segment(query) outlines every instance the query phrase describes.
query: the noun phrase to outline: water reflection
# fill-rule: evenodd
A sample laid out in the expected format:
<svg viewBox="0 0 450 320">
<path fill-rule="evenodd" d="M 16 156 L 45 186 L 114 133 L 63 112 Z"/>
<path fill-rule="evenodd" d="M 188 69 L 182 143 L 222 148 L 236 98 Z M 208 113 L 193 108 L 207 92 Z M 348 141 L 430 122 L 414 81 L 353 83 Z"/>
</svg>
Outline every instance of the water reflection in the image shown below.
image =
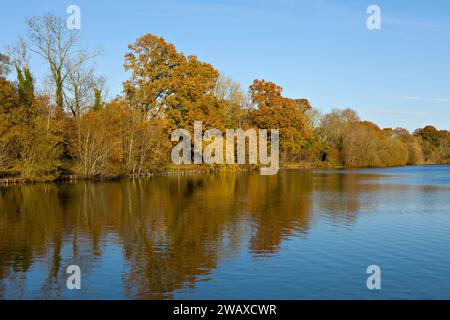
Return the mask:
<svg viewBox="0 0 450 320">
<path fill-rule="evenodd" d="M 21 292 L 19 288 L 24 286 L 23 280 L 35 259 L 44 258 L 48 264 L 48 272 L 42 284 L 43 297 L 57 297 L 65 284 L 65 267 L 71 263 L 79 264 L 83 272 L 89 271 L 95 262 L 95 256 L 102 256 L 102 241 L 111 237 L 121 245 L 128 269 L 121 275 L 125 285 L 125 296 L 133 298 L 171 298 L 171 292 L 186 286 L 194 286 L 198 276 L 208 274 L 210 269 L 215 268 L 219 255 L 226 256 L 241 248 L 242 237 L 248 232 L 252 234 L 249 246 L 249 251 L 262 255 L 276 252 L 283 238 L 295 231 L 306 232 L 309 223 L 312 181 L 310 176 L 306 175 L 300 180 L 291 175 L 265 178 L 256 174 L 197 177 L 179 177 L 104 183 L 81 182 L 72 184 L 27 185 L 0 189 L 0 200 L 2 211 L 0 217 L 0 278 L 8 282 L 8 288 L 17 287 L 14 291 Z"/>
<path fill-rule="evenodd" d="M 269 259 L 278 252 L 284 240 L 293 237 L 306 237 L 317 215 L 324 215 L 333 223 L 352 224 L 362 208 L 368 210 L 376 205 L 381 185 L 370 181 L 377 181 L 380 176 L 368 174 L 348 174 L 287 170 L 276 176 L 261 176 L 257 174 L 218 175 L 191 177 L 169 177 L 101 183 L 86 182 L 0 187 L 0 298 L 58 298 L 65 297 L 98 298 L 102 297 L 152 299 L 173 298 L 174 291 L 195 288 L 200 278 L 204 281 L 212 280 L 209 276 L 221 261 L 244 250 L 256 258 Z M 67 296 L 65 268 L 71 264 L 77 264 L 93 284 L 76 296 Z"/>
</svg>

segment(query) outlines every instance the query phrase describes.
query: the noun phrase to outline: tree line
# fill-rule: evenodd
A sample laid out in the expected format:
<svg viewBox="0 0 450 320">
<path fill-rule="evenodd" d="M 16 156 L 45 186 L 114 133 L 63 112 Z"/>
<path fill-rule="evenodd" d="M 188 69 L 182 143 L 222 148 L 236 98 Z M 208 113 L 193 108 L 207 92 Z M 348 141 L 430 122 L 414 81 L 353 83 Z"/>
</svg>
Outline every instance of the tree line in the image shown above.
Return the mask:
<svg viewBox="0 0 450 320">
<path fill-rule="evenodd" d="M 105 80 L 95 72 L 95 59 L 101 54 L 100 50 L 90 50 L 81 46 L 79 30 L 68 30 L 62 18 L 49 14 L 27 20 L 28 34 L 26 39 L 21 39 L 0 55 L 0 177 L 19 177 L 25 180 L 52 180 L 65 175 L 77 175 L 82 177 L 136 175 L 163 170 L 170 167 L 171 133 L 176 127 L 192 131 L 194 121 L 202 121 L 204 129 L 215 128 L 223 131 L 227 128 L 279 128 L 281 164 L 302 163 L 322 167 L 357 167 L 390 166 L 430 163 L 450 163 L 450 132 L 427 126 L 411 133 L 402 128 L 381 128 L 371 122 L 361 120 L 353 109 L 335 110 L 323 115 L 305 99 L 295 99 L 282 96 L 282 88 L 273 82 L 255 79 L 246 92 L 239 84 L 224 76 L 210 64 L 199 60 L 195 55 L 186 56 L 163 38 L 150 34 L 140 37 L 129 46 L 124 58 L 124 67 L 131 75 L 123 84 L 122 94 L 107 100 Z M 48 67 L 48 76 L 37 86 L 29 62 L 31 56 L 41 59 Z"/>
</svg>

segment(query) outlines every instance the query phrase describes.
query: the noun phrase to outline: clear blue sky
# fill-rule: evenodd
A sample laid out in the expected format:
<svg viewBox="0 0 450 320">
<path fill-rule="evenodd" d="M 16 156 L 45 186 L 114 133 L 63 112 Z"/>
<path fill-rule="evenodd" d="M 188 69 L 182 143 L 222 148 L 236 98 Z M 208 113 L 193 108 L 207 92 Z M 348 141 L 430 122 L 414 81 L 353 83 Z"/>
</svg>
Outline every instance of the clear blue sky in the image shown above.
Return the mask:
<svg viewBox="0 0 450 320">
<path fill-rule="evenodd" d="M 123 57 L 128 45 L 139 36 L 150 32 L 164 37 L 184 53 L 196 55 L 246 87 L 257 77 L 275 82 L 283 87 L 285 96 L 309 98 L 313 106 L 325 112 L 335 108 L 349 107 L 355 109 L 363 119 L 371 120 L 383 127 L 403 126 L 411 130 L 431 123 L 441 129 L 450 129 L 450 4 L 449 0 L 417 1 L 395 0 L 384 1 L 344 0 L 166 0 L 113 1 L 55 0 L 27 1 L 17 0 L 2 3 L 0 14 L 0 49 L 16 40 L 19 35 L 26 35 L 25 18 L 49 12 L 67 18 L 66 9 L 68 5 L 75 4 L 81 7 L 83 43 L 91 47 L 102 47 L 104 52 L 97 62 L 98 72 L 107 77 L 110 95 L 120 94 L 122 81 L 128 77 L 123 68 Z M 380 5 L 382 17 L 382 30 L 370 32 L 366 27 L 367 7 L 372 4 Z M 45 71 L 42 61 L 35 57 L 32 61 L 33 72 L 39 79 Z"/>
</svg>

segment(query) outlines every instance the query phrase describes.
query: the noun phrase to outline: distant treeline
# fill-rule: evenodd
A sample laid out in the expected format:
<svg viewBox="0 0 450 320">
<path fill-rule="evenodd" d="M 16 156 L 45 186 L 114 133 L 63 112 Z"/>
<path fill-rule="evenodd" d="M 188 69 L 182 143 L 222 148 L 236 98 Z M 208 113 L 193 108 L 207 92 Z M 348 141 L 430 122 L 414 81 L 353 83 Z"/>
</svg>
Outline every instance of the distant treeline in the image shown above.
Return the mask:
<svg viewBox="0 0 450 320">
<path fill-rule="evenodd" d="M 411 134 L 405 129 L 379 128 L 376 124 L 362 120 L 350 109 L 333 111 L 323 115 L 311 106 L 307 99 L 293 99 L 282 96 L 282 87 L 264 80 L 254 80 L 247 93 L 236 83 L 220 74 L 212 65 L 198 60 L 196 56 L 186 56 L 162 38 L 149 34 L 142 36 L 129 46 L 124 65 L 131 77 L 123 83 L 123 93 L 113 99 L 105 99 L 105 80 L 95 74 L 94 62 L 99 53 L 82 48 L 79 42 L 79 31 L 67 29 L 63 20 L 52 15 L 27 19 L 28 33 L 27 40 L 21 39 L 0 55 L 0 176 L 20 178 L 26 180 L 52 180 L 65 175 L 77 175 L 83 177 L 133 175 L 158 171 L 170 165 L 171 133 L 175 128 L 184 128 L 192 132 L 194 121 L 203 121 L 203 129 L 252 128 L 280 129 L 281 164 L 306 163 L 321 167 L 355 167 L 388 166 L 429 163 L 450 163 L 450 132 L 427 126 Z M 49 76 L 37 86 L 29 66 L 30 54 L 39 58 L 48 65 Z"/>
</svg>

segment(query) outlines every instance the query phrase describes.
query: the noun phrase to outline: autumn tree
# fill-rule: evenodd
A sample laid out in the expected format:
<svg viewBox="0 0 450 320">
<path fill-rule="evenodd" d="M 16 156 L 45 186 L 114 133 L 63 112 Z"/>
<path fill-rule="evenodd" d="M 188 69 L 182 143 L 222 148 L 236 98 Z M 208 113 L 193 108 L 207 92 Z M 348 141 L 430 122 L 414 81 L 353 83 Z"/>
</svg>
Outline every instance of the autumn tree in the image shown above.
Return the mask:
<svg viewBox="0 0 450 320">
<path fill-rule="evenodd" d="M 55 134 L 56 130 L 54 114 L 46 96 L 35 95 L 35 83 L 29 65 L 29 58 L 25 41 L 21 39 L 14 45 L 7 48 L 11 58 L 10 62 L 16 71 L 17 80 L 15 85 L 7 85 L 10 89 L 3 91 L 9 97 L 3 106 L 3 116 L 7 121 L 3 128 L 7 127 L 7 131 L 3 137 L 7 144 L 8 154 L 8 166 L 12 173 L 16 172 L 23 178 L 28 180 L 43 179 L 51 179 L 56 176 L 59 163 L 60 151 L 58 138 Z"/>
<path fill-rule="evenodd" d="M 359 121 L 354 123 L 350 126 L 346 126 L 342 136 L 342 145 L 340 157 L 343 165 L 347 167 L 358 167 L 381 166 L 381 157 L 378 146 L 383 137 L 383 133 L 381 129 L 373 123 L 365 121 Z"/>
<path fill-rule="evenodd" d="M 285 160 L 292 160 L 298 158 L 307 141 L 312 138 L 312 130 L 305 114 L 306 110 L 310 107 L 305 99 L 295 99 L 287 98 L 282 96 L 282 88 L 274 83 L 263 80 L 254 80 L 249 89 L 250 96 L 254 107 L 250 112 L 250 121 L 253 126 L 263 129 L 280 129 L 280 146 L 282 155 Z"/>
<path fill-rule="evenodd" d="M 171 145 L 168 130 L 168 119 L 163 119 L 156 117 L 149 118 L 145 116 L 145 112 L 140 109 L 130 107 L 129 101 L 121 99 L 116 99 L 104 107 L 113 107 L 121 113 L 121 126 L 122 130 L 121 135 L 122 143 L 123 165 L 128 174 L 139 175 L 155 171 L 163 165 L 168 164 Z"/>
<path fill-rule="evenodd" d="M 450 136 L 448 131 L 443 130 L 439 131 L 435 127 L 431 126 L 425 126 L 424 128 L 418 129 L 414 132 L 414 136 L 418 138 L 423 150 L 425 157 L 425 161 L 432 163 L 447 163 L 450 158 Z"/>
<path fill-rule="evenodd" d="M 413 136 L 409 131 L 403 128 L 397 128 L 393 130 L 393 134 L 405 144 L 407 148 L 408 152 L 408 158 L 407 165 L 413 165 L 422 164 L 425 160 L 422 148 L 417 137 Z"/>
<path fill-rule="evenodd" d="M 3 77 L 0 77 L 0 112 L 3 113 L 10 113 L 14 107 L 16 107 L 18 103 L 18 96 L 17 91 L 13 83 L 9 81 Z"/>
<path fill-rule="evenodd" d="M 20 172 L 21 177 L 27 180 L 51 180 L 58 176 L 58 168 L 60 164 L 61 149 L 59 136 L 55 133 L 58 120 L 53 118 L 48 119 L 46 110 L 42 110 L 44 112 L 33 118 L 30 126 L 26 127 L 19 125 L 14 128 L 14 140 L 16 144 L 17 155 L 16 170 Z M 49 108 L 46 101 L 44 108 Z"/>
<path fill-rule="evenodd" d="M 27 180 L 52 179 L 56 176 L 59 163 L 60 151 L 58 144 L 58 139 L 55 133 L 55 122 L 48 99 L 43 96 L 35 96 L 33 78 L 29 69 L 17 69 L 17 86 L 1 77 L 0 80 L 0 129 L 1 133 L 0 142 L 0 169 L 11 174 L 15 173 Z"/>
<path fill-rule="evenodd" d="M 52 179 L 58 174 L 57 171 L 60 164 L 61 148 L 61 124 L 59 119 L 57 119 L 55 108 L 51 106 L 48 97 L 44 96 L 35 96 L 34 87 L 34 81 L 29 70 L 26 68 L 23 70 L 17 69 L 18 85 L 18 105 L 13 114 L 13 121 L 14 125 L 12 129 L 13 151 L 15 152 L 16 162 L 15 169 L 20 173 L 21 177 L 28 180 L 45 179 Z"/>
<path fill-rule="evenodd" d="M 7 124 L 5 120 L 5 116 L 4 114 L 0 114 L 0 175 L 8 168 L 10 159 L 10 152 L 7 139 L 6 139 L 5 135 L 7 134 L 8 128 Z"/>
<path fill-rule="evenodd" d="M 335 165 L 341 165 L 347 167 L 365 167 L 405 165 L 409 162 L 408 144 L 398 137 L 395 131 L 391 129 L 382 129 L 377 125 L 369 121 L 362 121 L 359 117 L 356 112 L 350 109 L 343 110 L 335 110 L 321 117 L 319 126 L 316 131 L 316 139 L 321 143 L 322 151 L 320 161 Z"/>
<path fill-rule="evenodd" d="M 75 172 L 83 176 L 112 176 L 120 174 L 123 155 L 121 151 L 121 133 L 122 113 L 114 105 L 98 110 L 88 110 L 80 119 L 79 124 L 80 128 L 79 133 L 71 142 L 70 147 L 71 155 L 76 161 Z"/>
<path fill-rule="evenodd" d="M 11 120 L 12 112 L 18 104 L 18 95 L 13 83 L 0 76 L 0 173 L 5 172 L 10 166 L 12 153 L 11 155 L 10 131 L 12 124 Z"/>
<path fill-rule="evenodd" d="M 346 134 L 354 124 L 358 123 L 360 119 L 356 112 L 350 109 L 338 110 L 334 109 L 329 113 L 322 116 L 319 122 L 318 128 L 316 130 L 316 138 L 321 145 L 322 149 L 320 153 L 320 160 L 323 162 L 328 162 L 333 165 L 342 164 L 344 162 L 343 157 L 344 139 Z"/>
<path fill-rule="evenodd" d="M 166 100 L 175 90 L 174 77 L 175 69 L 181 65 L 185 60 L 184 56 L 176 51 L 175 46 L 156 36 L 148 34 L 137 39 L 135 43 L 129 45 L 129 51 L 125 56 L 125 70 L 132 72 L 130 79 L 124 82 L 124 91 L 126 96 L 132 103 L 135 106 L 146 112 L 157 114 L 166 108 Z"/>
<path fill-rule="evenodd" d="M 125 153 L 127 168 L 132 172 L 140 172 L 142 159 L 149 158 L 144 162 L 151 163 L 158 159 L 167 159 L 167 155 L 153 153 L 153 161 L 144 143 L 140 142 L 142 133 L 149 142 L 148 133 L 154 132 L 162 144 L 154 150 L 163 150 L 170 136 L 170 131 L 176 128 L 185 128 L 192 131 L 194 121 L 203 121 L 203 129 L 216 128 L 223 130 L 228 127 L 237 126 L 243 123 L 243 116 L 240 112 L 241 104 L 245 99 L 245 95 L 237 84 L 228 79 L 219 76 L 219 72 L 209 64 L 198 60 L 197 56 L 187 56 L 176 50 L 175 46 L 167 42 L 163 38 L 148 34 L 137 39 L 135 43 L 129 45 L 129 51 L 125 57 L 125 69 L 131 72 L 130 79 L 124 82 L 124 89 L 125 97 L 133 111 L 132 116 L 127 124 L 126 155 Z"/>
<path fill-rule="evenodd" d="M 151 34 L 147 34 L 137 39 L 135 43 L 129 45 L 129 51 L 125 57 L 125 69 L 132 72 L 130 79 L 124 82 L 124 92 L 131 105 L 144 111 L 150 117 L 156 116 L 170 118 L 174 127 L 192 127 L 194 120 L 205 121 L 205 126 L 224 125 L 225 105 L 214 95 L 220 73 L 209 64 L 199 61 L 196 56 L 187 56 L 177 51 L 174 45 L 165 41 L 163 37 L 158 37 Z"/>
</svg>

